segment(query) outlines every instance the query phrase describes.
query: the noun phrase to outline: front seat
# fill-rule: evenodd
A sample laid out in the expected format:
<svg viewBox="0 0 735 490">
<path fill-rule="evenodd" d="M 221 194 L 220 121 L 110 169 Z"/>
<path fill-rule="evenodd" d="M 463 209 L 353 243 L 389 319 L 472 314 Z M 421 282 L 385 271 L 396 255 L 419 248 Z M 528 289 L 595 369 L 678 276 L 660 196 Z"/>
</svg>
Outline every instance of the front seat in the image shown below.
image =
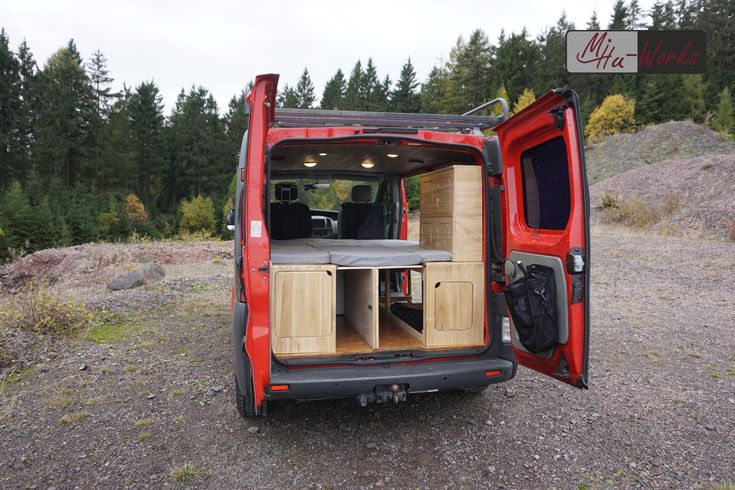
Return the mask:
<svg viewBox="0 0 735 490">
<path fill-rule="evenodd" d="M 366 185 L 354 185 L 351 191 L 351 198 L 352 202 L 346 202 L 342 204 L 341 215 L 339 222 L 340 238 L 347 239 L 380 239 L 385 238 L 384 223 L 382 210 L 380 205 L 370 202 L 372 192 L 370 186 Z"/>
<path fill-rule="evenodd" d="M 294 202 L 298 196 L 298 192 L 297 185 L 293 183 L 279 183 L 275 185 L 274 191 L 275 197 L 278 201 L 271 204 L 271 239 L 284 240 L 302 238 L 310 238 L 312 234 L 312 223 L 310 209 L 306 204 Z"/>
</svg>

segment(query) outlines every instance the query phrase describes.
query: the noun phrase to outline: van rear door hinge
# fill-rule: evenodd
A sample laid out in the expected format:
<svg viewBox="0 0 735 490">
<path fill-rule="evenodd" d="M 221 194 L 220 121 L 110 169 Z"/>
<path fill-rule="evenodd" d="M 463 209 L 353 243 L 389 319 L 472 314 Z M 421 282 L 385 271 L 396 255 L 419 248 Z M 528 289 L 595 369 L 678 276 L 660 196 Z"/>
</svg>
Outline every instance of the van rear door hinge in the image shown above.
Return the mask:
<svg viewBox="0 0 735 490">
<path fill-rule="evenodd" d="M 555 125 L 559 131 L 563 130 L 564 124 L 564 115 L 565 111 L 569 106 L 568 104 L 564 104 L 564 105 L 553 108 L 549 110 L 553 118 Z"/>
</svg>

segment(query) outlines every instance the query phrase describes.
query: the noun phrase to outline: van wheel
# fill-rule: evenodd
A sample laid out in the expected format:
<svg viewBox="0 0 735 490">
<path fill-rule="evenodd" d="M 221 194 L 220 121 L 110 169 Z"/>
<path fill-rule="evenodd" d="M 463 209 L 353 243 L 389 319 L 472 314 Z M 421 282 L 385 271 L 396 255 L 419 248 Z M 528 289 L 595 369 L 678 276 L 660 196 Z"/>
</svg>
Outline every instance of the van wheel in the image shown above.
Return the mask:
<svg viewBox="0 0 735 490">
<path fill-rule="evenodd" d="M 238 412 L 242 418 L 253 417 L 256 415 L 255 410 L 255 406 L 254 401 L 251 396 L 243 394 L 241 390 L 236 376 L 234 376 L 235 393 L 236 403 L 237 408 Z"/>
</svg>

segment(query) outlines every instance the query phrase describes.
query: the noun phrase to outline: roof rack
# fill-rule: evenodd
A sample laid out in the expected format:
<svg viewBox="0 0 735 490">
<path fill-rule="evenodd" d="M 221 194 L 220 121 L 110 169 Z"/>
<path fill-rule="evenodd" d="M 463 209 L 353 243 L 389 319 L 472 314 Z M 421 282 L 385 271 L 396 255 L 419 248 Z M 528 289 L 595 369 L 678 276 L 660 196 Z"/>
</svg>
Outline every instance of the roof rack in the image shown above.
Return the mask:
<svg viewBox="0 0 735 490">
<path fill-rule="evenodd" d="M 473 130 L 482 130 L 490 129 L 508 118 L 508 109 L 507 102 L 503 99 L 494 99 L 462 115 L 379 112 L 279 108 L 275 112 L 274 127 L 336 126 L 366 126 L 382 128 L 406 128 L 469 132 Z M 495 104 L 501 104 L 504 113 L 500 116 L 477 116 L 472 114 Z"/>
</svg>

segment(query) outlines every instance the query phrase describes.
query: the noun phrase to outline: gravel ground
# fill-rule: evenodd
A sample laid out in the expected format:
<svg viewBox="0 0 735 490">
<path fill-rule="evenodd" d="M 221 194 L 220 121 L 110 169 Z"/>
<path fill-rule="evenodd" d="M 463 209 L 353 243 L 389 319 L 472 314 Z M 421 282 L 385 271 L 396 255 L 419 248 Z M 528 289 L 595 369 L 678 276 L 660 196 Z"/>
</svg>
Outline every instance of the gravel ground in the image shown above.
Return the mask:
<svg viewBox="0 0 735 490">
<path fill-rule="evenodd" d="M 175 300 L 137 315 L 124 324 L 126 338 L 107 345 L 73 340 L 57 355 L 8 383 L 0 398 L 0 487 L 56 488 L 189 486 L 208 488 L 259 487 L 444 487 L 547 488 L 609 487 L 702 488 L 735 483 L 735 316 L 730 285 L 735 284 L 735 243 L 644 235 L 616 229 L 595 229 L 593 241 L 591 388 L 583 393 L 522 368 L 515 379 L 476 395 L 444 394 L 415 395 L 398 407 L 360 408 L 354 400 L 272 403 L 268 417 L 243 422 L 233 407 L 229 315 L 229 260 L 201 261 L 177 270 L 171 283 L 148 286 L 143 291 L 173 290 Z M 190 481 L 175 482 L 170 473 L 188 463 Z"/>
</svg>

